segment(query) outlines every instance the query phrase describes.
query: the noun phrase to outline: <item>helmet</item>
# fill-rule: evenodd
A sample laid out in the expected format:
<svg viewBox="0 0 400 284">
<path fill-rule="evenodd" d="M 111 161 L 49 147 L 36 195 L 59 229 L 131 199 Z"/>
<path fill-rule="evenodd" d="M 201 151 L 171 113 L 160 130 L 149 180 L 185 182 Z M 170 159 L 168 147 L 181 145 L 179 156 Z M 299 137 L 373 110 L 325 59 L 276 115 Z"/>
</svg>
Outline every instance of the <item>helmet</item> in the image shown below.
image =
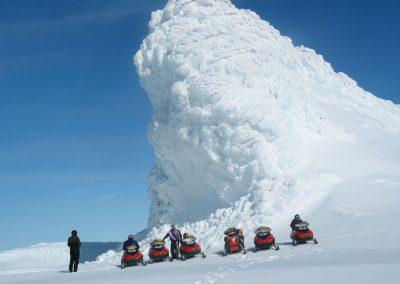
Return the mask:
<svg viewBox="0 0 400 284">
<path fill-rule="evenodd" d="M 130 234 L 129 236 L 128 234 L 128 239 L 134 239 L 134 235 Z"/>
<path fill-rule="evenodd" d="M 174 230 L 176 228 L 175 225 L 171 225 L 171 229 Z"/>
<path fill-rule="evenodd" d="M 298 214 L 297 213 L 294 217 L 295 220 L 300 220 L 300 215 Z"/>
<path fill-rule="evenodd" d="M 77 235 L 77 231 L 76 230 L 72 230 L 71 234 L 72 236 L 76 236 Z"/>
</svg>

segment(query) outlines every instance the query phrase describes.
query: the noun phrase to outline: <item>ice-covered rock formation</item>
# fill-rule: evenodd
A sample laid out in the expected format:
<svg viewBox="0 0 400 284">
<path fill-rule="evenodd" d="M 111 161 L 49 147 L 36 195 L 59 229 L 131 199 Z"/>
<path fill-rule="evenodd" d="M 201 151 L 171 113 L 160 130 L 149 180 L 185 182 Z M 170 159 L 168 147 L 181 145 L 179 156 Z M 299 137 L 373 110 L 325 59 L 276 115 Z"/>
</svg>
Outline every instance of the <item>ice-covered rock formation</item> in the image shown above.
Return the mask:
<svg viewBox="0 0 400 284">
<path fill-rule="evenodd" d="M 207 240 L 219 238 L 224 228 L 229 225 L 238 225 L 251 229 L 262 223 L 273 224 L 297 210 L 309 209 L 328 192 L 331 185 L 340 181 L 345 176 L 338 173 L 344 160 L 336 160 L 334 167 L 338 172 L 318 165 L 318 161 L 330 158 L 331 150 L 362 144 L 361 130 L 380 130 L 391 135 L 400 135 L 400 112 L 398 106 L 377 98 L 362 89 L 351 79 L 342 73 L 336 73 L 328 63 L 311 49 L 294 46 L 289 38 L 282 35 L 268 23 L 251 11 L 238 9 L 227 0 L 170 0 L 164 9 L 153 13 L 149 26 L 150 31 L 135 57 L 135 64 L 142 85 L 149 95 L 154 112 L 149 128 L 149 139 L 155 151 L 156 162 L 150 176 L 149 196 L 152 204 L 149 219 L 149 227 L 172 223 L 187 223 L 186 228 L 201 234 L 208 230 Z"/>
</svg>

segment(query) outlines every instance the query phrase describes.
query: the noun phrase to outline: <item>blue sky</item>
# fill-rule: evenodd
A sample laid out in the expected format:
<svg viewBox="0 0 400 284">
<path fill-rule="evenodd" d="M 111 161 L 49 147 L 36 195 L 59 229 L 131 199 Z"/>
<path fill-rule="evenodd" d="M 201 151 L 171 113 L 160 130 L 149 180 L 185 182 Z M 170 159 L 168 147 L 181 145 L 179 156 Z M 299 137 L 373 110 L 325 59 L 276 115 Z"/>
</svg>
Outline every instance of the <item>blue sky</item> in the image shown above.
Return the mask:
<svg viewBox="0 0 400 284">
<path fill-rule="evenodd" d="M 123 0 L 110 1 L 88 0 L 53 1 L 49 0 L 2 0 L 0 5 L 0 226 L 2 234 L 0 250 L 24 246 L 40 242 L 63 241 L 74 227 L 78 230 L 83 240 L 90 241 L 122 240 L 129 233 L 145 228 L 149 203 L 146 190 L 148 173 L 153 163 L 152 151 L 146 139 L 146 127 L 151 114 L 151 107 L 146 95 L 139 85 L 131 59 L 147 32 L 147 24 L 152 10 L 163 7 L 165 1 Z M 399 47 L 400 39 L 400 19 L 397 15 L 399 5 L 394 1 L 386 1 L 252 0 L 233 0 L 238 7 L 251 9 L 270 22 L 284 34 L 290 36 L 295 43 L 313 48 L 334 66 L 335 70 L 347 73 L 366 89 L 380 97 L 400 103 L 400 97 L 397 89 L 400 63 Z"/>
</svg>

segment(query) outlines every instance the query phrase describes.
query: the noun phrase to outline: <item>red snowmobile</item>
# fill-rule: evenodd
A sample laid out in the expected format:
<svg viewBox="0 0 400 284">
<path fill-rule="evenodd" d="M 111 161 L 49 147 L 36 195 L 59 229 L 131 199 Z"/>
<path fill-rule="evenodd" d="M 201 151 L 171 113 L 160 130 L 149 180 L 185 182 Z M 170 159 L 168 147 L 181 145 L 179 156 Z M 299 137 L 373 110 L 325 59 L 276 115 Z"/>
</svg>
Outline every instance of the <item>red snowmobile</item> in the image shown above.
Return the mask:
<svg viewBox="0 0 400 284">
<path fill-rule="evenodd" d="M 181 260 L 184 261 L 188 258 L 192 258 L 198 255 L 201 255 L 204 259 L 206 256 L 201 250 L 201 249 L 200 245 L 196 242 L 196 238 L 194 236 L 188 235 L 184 236 L 180 248 Z"/>
<path fill-rule="evenodd" d="M 255 230 L 255 235 L 256 233 L 254 240 L 255 248 L 255 252 L 259 251 L 260 250 L 265 250 L 273 248 L 276 250 L 279 250 L 279 246 L 275 244 L 275 238 L 271 232 L 271 228 L 265 226 L 261 226 Z"/>
<path fill-rule="evenodd" d="M 230 254 L 241 252 L 244 254 L 247 252 L 241 239 L 239 234 L 239 230 L 235 228 L 229 228 L 223 233 L 226 235 L 224 239 L 225 241 L 225 251 L 223 252 L 223 256 L 227 256 L 225 255 Z"/>
<path fill-rule="evenodd" d="M 128 247 L 124 252 L 122 256 L 121 263 L 121 269 L 124 269 L 125 267 L 141 265 L 146 266 L 146 263 L 143 258 L 143 255 L 135 245 L 131 245 L 133 246 L 128 246 Z"/>
<path fill-rule="evenodd" d="M 296 246 L 297 244 L 301 244 L 305 243 L 309 241 L 313 241 L 315 243 L 313 244 L 318 244 L 318 241 L 314 238 L 313 233 L 309 228 L 309 224 L 306 222 L 302 222 L 295 225 L 295 230 L 292 231 L 291 237 L 293 246 Z"/>
<path fill-rule="evenodd" d="M 165 246 L 165 242 L 162 240 L 153 240 L 150 245 L 149 256 L 150 260 L 149 263 L 160 262 L 162 262 L 168 260 L 172 261 L 172 258 L 169 257 L 169 251 Z"/>
</svg>

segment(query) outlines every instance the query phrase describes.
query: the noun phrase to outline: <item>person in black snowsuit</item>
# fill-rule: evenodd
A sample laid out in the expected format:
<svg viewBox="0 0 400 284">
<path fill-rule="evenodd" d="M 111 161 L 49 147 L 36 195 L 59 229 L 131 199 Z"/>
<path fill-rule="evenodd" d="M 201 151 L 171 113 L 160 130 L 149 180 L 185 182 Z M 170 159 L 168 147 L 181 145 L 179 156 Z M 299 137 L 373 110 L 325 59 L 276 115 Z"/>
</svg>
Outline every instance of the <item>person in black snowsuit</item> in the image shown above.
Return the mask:
<svg viewBox="0 0 400 284">
<path fill-rule="evenodd" d="M 291 238 L 293 237 L 293 233 L 296 229 L 296 225 L 304 221 L 301 220 L 301 219 L 299 214 L 297 214 L 293 217 L 295 218 L 291 221 L 290 226 L 292 230 L 291 234 Z"/>
<path fill-rule="evenodd" d="M 80 249 L 81 243 L 76 230 L 71 231 L 71 237 L 68 238 L 68 246 L 70 249 L 70 257 L 69 270 L 72 274 L 72 272 L 77 272 L 78 268 L 79 261 L 80 255 Z"/>
<path fill-rule="evenodd" d="M 182 239 L 182 237 L 181 232 L 177 229 L 176 229 L 175 225 L 172 225 L 170 231 L 164 236 L 163 241 L 169 237 L 170 241 L 170 247 L 172 259 L 177 259 L 179 256 L 179 246 Z"/>
<path fill-rule="evenodd" d="M 128 252 L 128 247 L 132 246 L 132 245 L 136 246 L 136 248 L 138 251 L 140 247 L 138 242 L 135 239 L 134 241 L 134 237 L 133 235 L 129 235 L 127 240 L 124 242 L 123 246 L 123 250 L 126 252 Z"/>
<path fill-rule="evenodd" d="M 293 229 L 291 230 L 295 230 L 296 228 L 295 226 L 300 223 L 303 222 L 301 219 L 299 214 L 297 214 L 293 217 L 295 218 L 291 221 L 290 226 Z"/>
</svg>

